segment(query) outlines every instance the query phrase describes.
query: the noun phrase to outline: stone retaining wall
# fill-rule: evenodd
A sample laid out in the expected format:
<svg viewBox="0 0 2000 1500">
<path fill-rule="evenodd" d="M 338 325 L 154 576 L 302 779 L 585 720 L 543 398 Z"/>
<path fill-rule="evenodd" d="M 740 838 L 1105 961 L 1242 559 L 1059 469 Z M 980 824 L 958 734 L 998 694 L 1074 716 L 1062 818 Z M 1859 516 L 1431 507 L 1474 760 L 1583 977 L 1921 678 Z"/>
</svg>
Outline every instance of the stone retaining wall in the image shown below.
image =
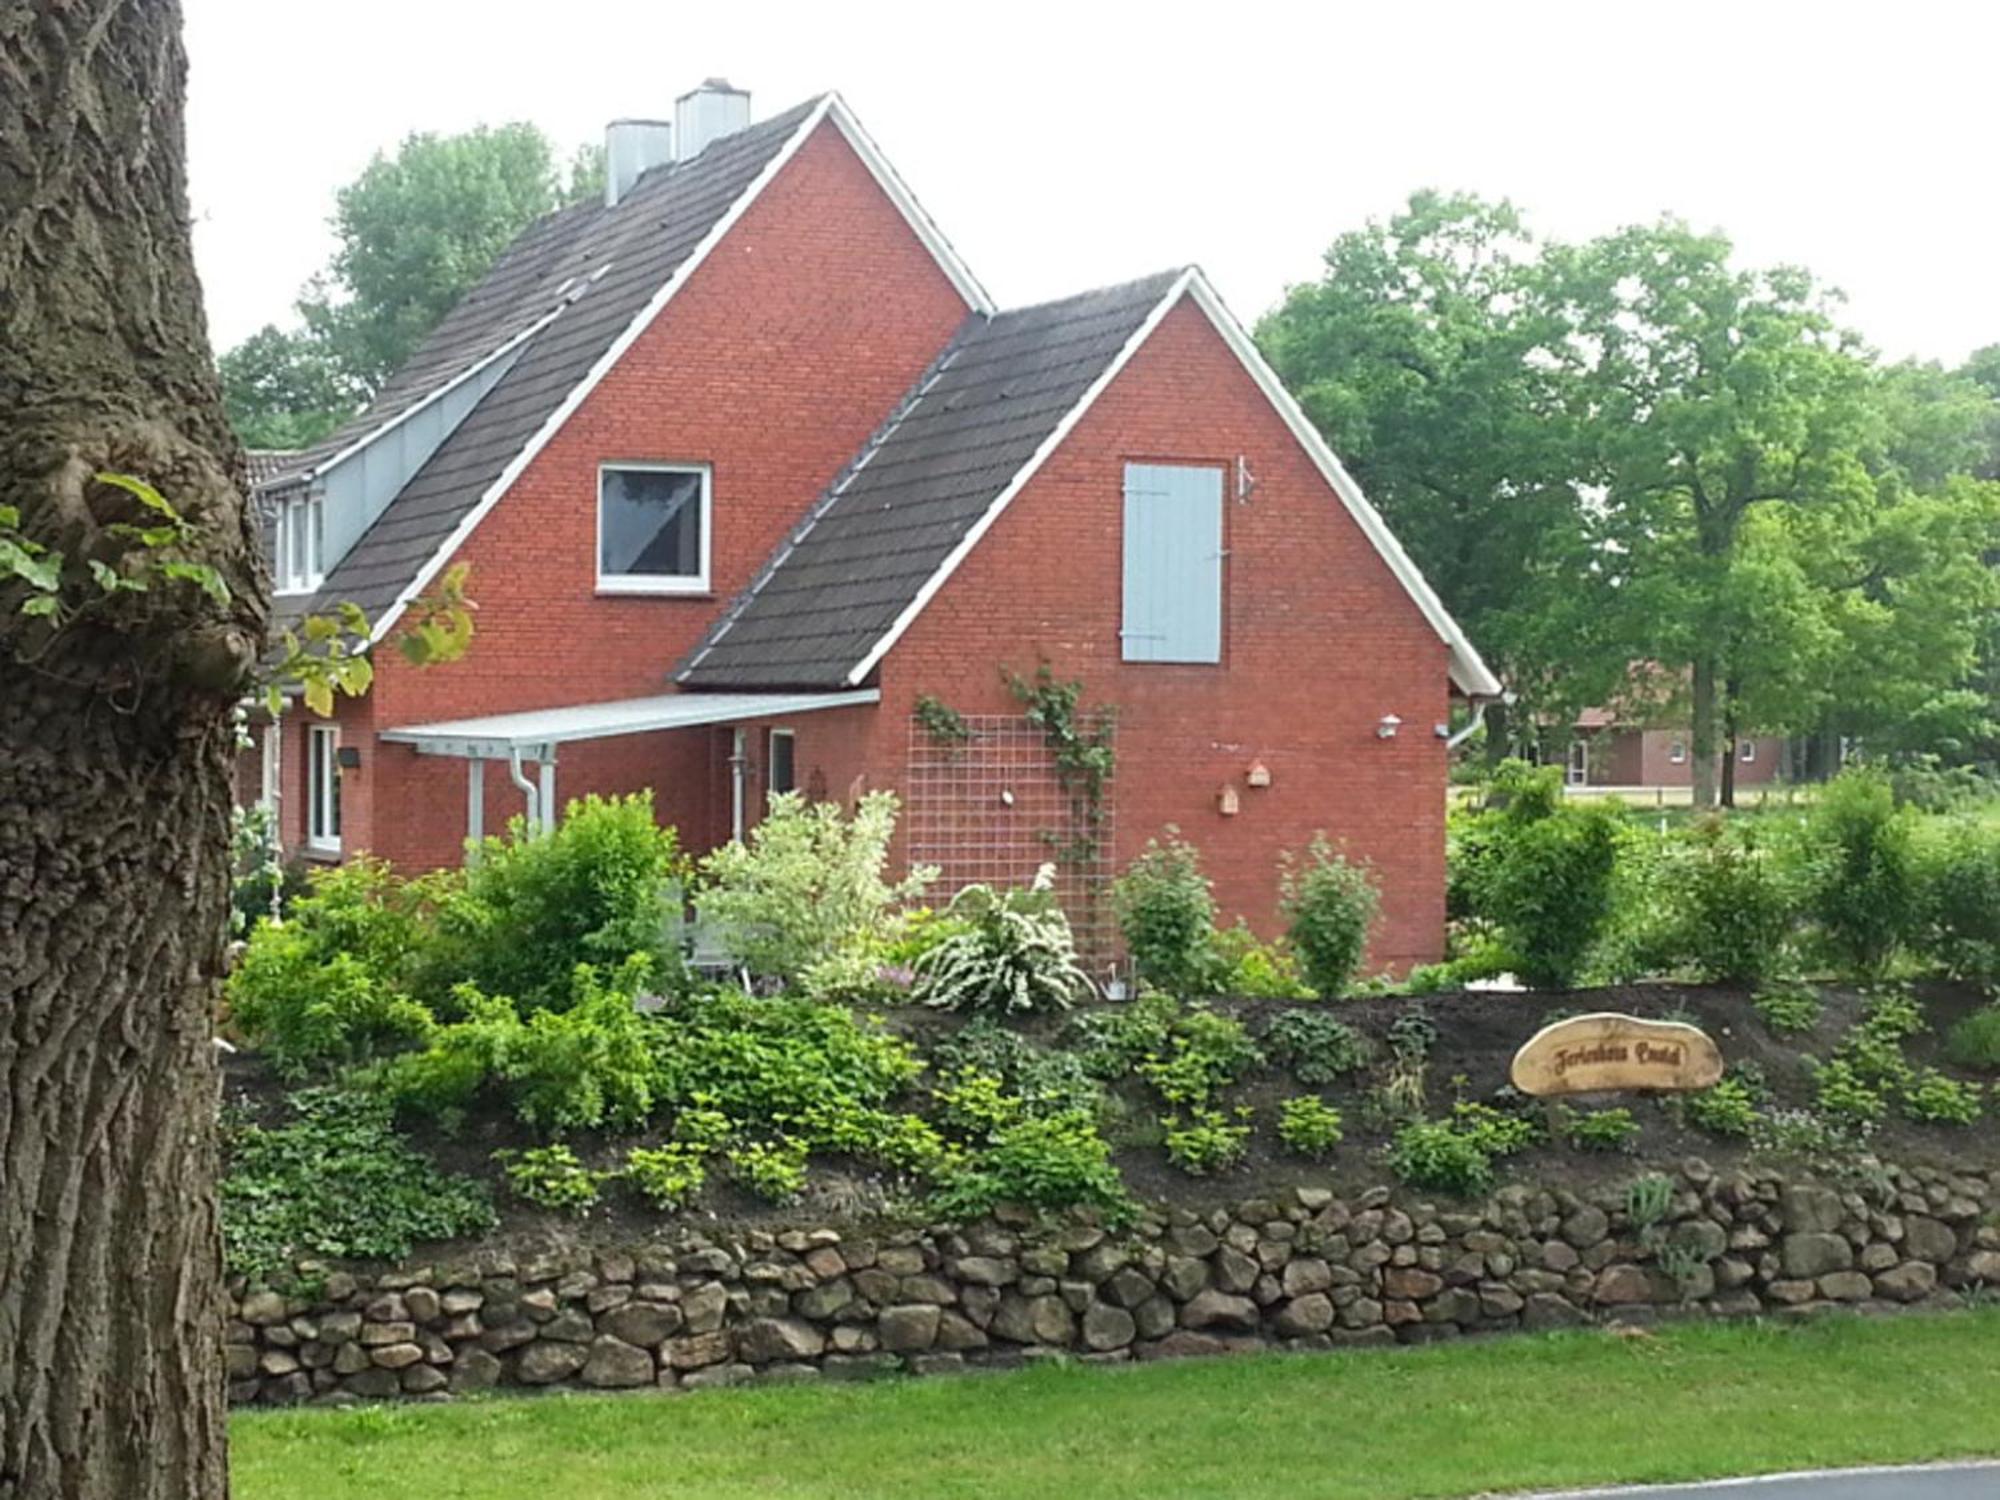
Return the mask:
<svg viewBox="0 0 2000 1500">
<path fill-rule="evenodd" d="M 1719 1174 L 1692 1160 L 1671 1175 L 1672 1204 L 1651 1226 L 1633 1223 L 1625 1184 L 1583 1194 L 1510 1185 L 1481 1205 L 1436 1202 L 1378 1187 L 1349 1201 L 1317 1187 L 1202 1213 L 1174 1209 L 1120 1236 L 1082 1225 L 1039 1231 L 1022 1222 L 865 1234 L 828 1229 L 658 1241 L 623 1252 L 496 1253 L 376 1274 L 302 1267 L 323 1289 L 311 1299 L 234 1284 L 226 1350 L 233 1403 L 425 1396 L 498 1386 L 687 1387 L 1003 1366 L 1061 1354 L 1105 1362 L 1273 1348 L 1308 1349 L 1427 1341 L 1459 1335 L 1680 1316 L 1800 1314 L 1835 1305 L 1957 1303 L 1961 1288 L 2000 1284 L 2000 1177 L 1889 1169 L 1864 1188 L 1785 1180 L 1769 1172 Z"/>
</svg>

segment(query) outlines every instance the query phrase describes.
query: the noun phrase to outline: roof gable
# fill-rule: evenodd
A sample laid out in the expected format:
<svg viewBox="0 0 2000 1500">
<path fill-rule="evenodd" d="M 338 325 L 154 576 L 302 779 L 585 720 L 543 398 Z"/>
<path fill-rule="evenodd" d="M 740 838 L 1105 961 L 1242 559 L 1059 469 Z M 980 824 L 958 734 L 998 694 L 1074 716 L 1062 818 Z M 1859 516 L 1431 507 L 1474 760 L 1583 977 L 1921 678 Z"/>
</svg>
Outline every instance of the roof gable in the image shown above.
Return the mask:
<svg viewBox="0 0 2000 1500">
<path fill-rule="evenodd" d="M 505 356 L 513 362 L 443 438 L 334 567 L 316 594 L 279 599 L 279 623 L 337 601 L 353 601 L 373 618 L 376 641 L 390 632 L 408 604 L 430 586 L 457 548 L 823 122 L 839 130 L 971 308 L 990 308 L 986 294 L 838 96 L 829 93 L 711 144 L 694 159 L 647 172 L 617 206 L 575 205 L 531 226 L 361 417 L 298 462 L 276 485 L 292 485 L 374 442 Z"/>
<path fill-rule="evenodd" d="M 852 686 L 868 676 L 1176 305 L 1188 298 L 1203 312 L 1450 652 L 1451 680 L 1468 695 L 1492 696 L 1500 685 L 1385 524 L 1198 270 L 1191 268 L 1033 308 L 970 320 L 906 400 L 675 674 L 687 687 Z"/>
</svg>

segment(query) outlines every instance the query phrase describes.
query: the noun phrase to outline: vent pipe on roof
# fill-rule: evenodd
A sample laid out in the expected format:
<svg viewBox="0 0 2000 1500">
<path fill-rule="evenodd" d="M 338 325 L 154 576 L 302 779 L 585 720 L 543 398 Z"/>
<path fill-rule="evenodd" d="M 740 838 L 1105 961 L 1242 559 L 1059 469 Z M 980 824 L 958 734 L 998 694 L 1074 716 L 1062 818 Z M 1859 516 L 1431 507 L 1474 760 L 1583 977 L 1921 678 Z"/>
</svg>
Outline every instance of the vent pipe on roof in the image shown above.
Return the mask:
<svg viewBox="0 0 2000 1500">
<path fill-rule="evenodd" d="M 646 170 L 673 162 L 673 126 L 664 120 L 615 120 L 605 127 L 605 203 L 612 208 L 629 192 Z"/>
<path fill-rule="evenodd" d="M 690 161 L 713 141 L 746 129 L 750 123 L 750 96 L 747 91 L 734 88 L 724 78 L 709 78 L 698 87 L 677 99 L 675 124 L 678 141 L 677 160 Z"/>
</svg>

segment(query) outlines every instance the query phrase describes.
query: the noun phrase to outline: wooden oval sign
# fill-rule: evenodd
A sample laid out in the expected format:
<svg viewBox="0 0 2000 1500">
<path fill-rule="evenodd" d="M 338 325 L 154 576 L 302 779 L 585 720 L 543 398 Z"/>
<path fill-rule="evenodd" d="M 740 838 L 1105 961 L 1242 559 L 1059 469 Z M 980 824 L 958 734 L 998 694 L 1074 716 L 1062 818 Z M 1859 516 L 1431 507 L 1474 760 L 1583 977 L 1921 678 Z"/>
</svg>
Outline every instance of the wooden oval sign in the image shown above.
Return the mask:
<svg viewBox="0 0 2000 1500">
<path fill-rule="evenodd" d="M 1510 1075 L 1515 1086 L 1529 1095 L 1548 1096 L 1620 1090 L 1691 1091 L 1713 1086 L 1723 1075 L 1723 1062 L 1717 1044 L 1699 1027 L 1675 1022 L 1652 1021 L 1617 1013 L 1596 1013 L 1564 1019 L 1540 1030 L 1516 1053 Z"/>
</svg>

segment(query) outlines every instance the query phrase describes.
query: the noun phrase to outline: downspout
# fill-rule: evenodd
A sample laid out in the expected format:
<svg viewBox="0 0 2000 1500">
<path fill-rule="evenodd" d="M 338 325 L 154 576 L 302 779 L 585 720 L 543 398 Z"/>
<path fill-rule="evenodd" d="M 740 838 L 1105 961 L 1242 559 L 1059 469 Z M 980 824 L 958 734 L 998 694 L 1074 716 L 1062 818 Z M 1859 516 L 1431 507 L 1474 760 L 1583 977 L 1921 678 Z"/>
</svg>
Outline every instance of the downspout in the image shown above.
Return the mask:
<svg viewBox="0 0 2000 1500">
<path fill-rule="evenodd" d="M 1446 748 L 1448 752 L 1454 750 L 1481 728 L 1489 703 L 1494 700 L 1488 698 L 1473 699 L 1473 714 L 1467 725 L 1459 731 L 1448 736 L 1446 740 Z"/>
<path fill-rule="evenodd" d="M 732 806 L 732 839 L 740 844 L 745 837 L 746 785 L 747 772 L 746 731 L 739 726 L 732 731 L 732 752 L 730 757 Z"/>
<path fill-rule="evenodd" d="M 522 752 L 519 747 L 511 747 L 509 753 L 509 773 L 512 780 L 525 796 L 527 822 L 530 828 L 538 827 L 540 821 L 538 787 L 524 774 Z"/>
</svg>

